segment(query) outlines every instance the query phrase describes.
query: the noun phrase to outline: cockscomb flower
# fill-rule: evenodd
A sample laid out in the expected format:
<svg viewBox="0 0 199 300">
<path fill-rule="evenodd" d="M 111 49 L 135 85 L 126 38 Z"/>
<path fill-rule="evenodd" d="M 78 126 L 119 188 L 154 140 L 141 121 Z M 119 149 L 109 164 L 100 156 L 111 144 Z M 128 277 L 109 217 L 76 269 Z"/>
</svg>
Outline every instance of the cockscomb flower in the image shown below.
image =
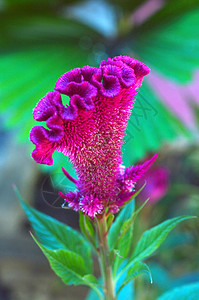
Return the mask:
<svg viewBox="0 0 199 300">
<path fill-rule="evenodd" d="M 61 76 L 56 83 L 54 91 L 49 92 L 36 106 L 33 112 L 34 119 L 38 121 L 45 121 L 49 130 L 41 126 L 37 126 L 33 127 L 30 133 L 30 139 L 37 146 L 31 155 L 37 163 L 50 165 L 53 164 L 52 155 L 56 149 L 68 156 L 74 167 L 78 176 L 78 180 L 71 177 L 65 169 L 63 169 L 65 175 L 76 184 L 77 190 L 65 194 L 60 193 L 69 207 L 82 212 L 92 218 L 103 214 L 107 206 L 111 212 L 117 212 L 121 206 L 125 204 L 135 192 L 134 188 L 137 180 L 143 175 L 156 158 L 157 154 L 149 161 L 135 167 L 130 167 L 125 170 L 122 166 L 122 145 L 126 127 L 135 99 L 136 93 L 142 82 L 143 77 L 149 73 L 149 68 L 139 61 L 126 56 L 119 56 L 102 62 L 99 68 L 87 66 L 69 71 Z M 69 105 L 64 106 L 61 97 L 61 93 L 70 97 Z"/>
</svg>

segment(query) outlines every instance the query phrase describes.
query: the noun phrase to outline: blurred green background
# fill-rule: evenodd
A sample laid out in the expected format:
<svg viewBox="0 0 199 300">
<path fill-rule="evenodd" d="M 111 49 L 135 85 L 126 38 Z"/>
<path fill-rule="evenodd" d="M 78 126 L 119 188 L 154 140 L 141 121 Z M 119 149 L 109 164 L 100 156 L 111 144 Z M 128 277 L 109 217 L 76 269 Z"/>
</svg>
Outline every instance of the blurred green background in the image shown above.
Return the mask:
<svg viewBox="0 0 199 300">
<path fill-rule="evenodd" d="M 16 183 L 25 199 L 39 209 L 77 228 L 77 214 L 60 209 L 61 201 L 57 193 L 59 188 L 70 189 L 70 184 L 61 174 L 61 165 L 75 176 L 74 171 L 64 155 L 57 153 L 54 157 L 55 164 L 50 167 L 39 166 L 31 159 L 30 154 L 33 148 L 29 140 L 29 131 L 35 123 L 32 116 L 32 111 L 36 104 L 47 92 L 52 90 L 59 76 L 73 68 L 87 65 L 98 66 L 101 60 L 121 54 L 137 58 L 151 67 L 151 74 L 145 79 L 141 88 L 128 125 L 123 149 L 125 165 L 133 164 L 156 152 L 160 153 L 156 166 L 147 175 L 148 186 L 143 195 L 151 195 L 151 205 L 146 208 L 137 224 L 136 236 L 145 229 L 169 217 L 185 214 L 198 215 L 199 205 L 199 70 L 199 0 L 91 0 L 87 1 L 47 0 L 0 0 L 0 164 L 1 168 L 0 181 L 1 198 L 0 205 L 0 300 L 81 299 L 87 292 L 86 288 L 65 288 L 50 271 L 42 256 L 27 233 L 29 226 L 15 198 L 10 184 Z M 152 300 L 168 289 L 185 283 L 199 281 L 199 261 L 198 222 L 179 226 L 165 243 L 157 257 L 149 260 L 155 282 L 152 286 L 142 278 L 135 281 L 136 299 Z"/>
</svg>

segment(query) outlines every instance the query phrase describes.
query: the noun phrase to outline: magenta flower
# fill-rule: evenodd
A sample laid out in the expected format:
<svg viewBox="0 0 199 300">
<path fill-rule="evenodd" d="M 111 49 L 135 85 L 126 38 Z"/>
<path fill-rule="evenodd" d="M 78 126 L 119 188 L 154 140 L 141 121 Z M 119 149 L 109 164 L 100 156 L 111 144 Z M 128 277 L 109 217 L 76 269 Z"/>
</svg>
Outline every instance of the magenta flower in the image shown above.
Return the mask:
<svg viewBox="0 0 199 300">
<path fill-rule="evenodd" d="M 154 204 L 162 199 L 166 194 L 169 188 L 169 172 L 167 168 L 163 167 L 156 167 L 147 171 L 138 184 L 138 188 L 142 186 L 146 180 L 147 183 L 143 190 L 141 191 L 139 195 L 139 200 L 144 201 L 148 198 L 150 198 L 149 202 L 150 204 Z"/>
<path fill-rule="evenodd" d="M 69 206 L 77 211 L 80 210 L 91 218 L 104 213 L 106 207 L 109 207 L 109 211 L 117 212 L 121 206 L 125 204 L 135 192 L 134 188 L 137 180 L 141 177 L 158 156 L 156 155 L 150 160 L 142 165 L 135 167 L 130 167 L 125 170 L 122 166 L 122 147 L 123 139 L 128 119 L 132 109 L 137 91 L 141 84 L 143 77 L 149 73 L 149 68 L 141 62 L 126 56 L 118 56 L 106 61 L 102 61 L 100 67 L 96 68 L 87 66 L 69 71 L 60 77 L 55 86 L 55 91 L 50 92 L 38 103 L 33 112 L 34 119 L 38 121 L 45 121 L 49 130 L 41 126 L 37 126 L 33 127 L 30 133 L 30 139 L 37 146 L 31 155 L 37 163 L 50 165 L 53 164 L 52 155 L 56 149 L 68 156 L 76 170 L 78 176 L 78 180 L 73 178 L 63 169 L 65 175 L 76 184 L 77 190 L 66 194 L 60 193 Z M 69 106 L 64 106 L 61 98 L 61 94 L 69 95 L 70 99 Z"/>
</svg>

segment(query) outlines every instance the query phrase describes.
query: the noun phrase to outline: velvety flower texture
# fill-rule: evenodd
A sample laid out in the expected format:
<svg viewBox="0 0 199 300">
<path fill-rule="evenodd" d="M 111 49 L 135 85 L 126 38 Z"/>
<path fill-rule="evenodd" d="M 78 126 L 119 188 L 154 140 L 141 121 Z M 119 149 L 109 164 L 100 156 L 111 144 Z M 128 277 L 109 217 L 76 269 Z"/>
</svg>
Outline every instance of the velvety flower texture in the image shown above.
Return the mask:
<svg viewBox="0 0 199 300">
<path fill-rule="evenodd" d="M 55 86 L 55 90 L 48 93 L 36 106 L 33 112 L 34 119 L 38 121 L 45 121 L 49 130 L 41 126 L 37 126 L 33 127 L 30 133 L 30 139 L 37 146 L 31 155 L 37 163 L 50 165 L 53 164 L 52 155 L 56 149 L 68 156 L 76 170 L 78 176 L 78 180 L 71 177 L 65 169 L 63 169 L 64 174 L 72 181 L 76 184 L 77 190 L 65 194 L 59 193 L 73 210 L 80 211 L 92 218 L 104 213 L 106 207 L 109 207 L 109 212 L 117 212 L 121 206 L 125 204 L 135 192 L 134 188 L 137 180 L 143 175 L 156 158 L 157 154 L 150 160 L 141 165 L 129 167 L 125 170 L 122 164 L 122 144 L 127 122 L 131 112 L 134 102 L 136 93 L 142 82 L 143 77 L 149 73 L 149 68 L 141 62 L 126 56 L 119 56 L 102 62 L 99 68 L 87 66 L 81 68 L 77 68 L 62 75 L 58 80 Z M 64 106 L 60 94 L 64 94 L 70 97 L 69 105 Z"/>
</svg>

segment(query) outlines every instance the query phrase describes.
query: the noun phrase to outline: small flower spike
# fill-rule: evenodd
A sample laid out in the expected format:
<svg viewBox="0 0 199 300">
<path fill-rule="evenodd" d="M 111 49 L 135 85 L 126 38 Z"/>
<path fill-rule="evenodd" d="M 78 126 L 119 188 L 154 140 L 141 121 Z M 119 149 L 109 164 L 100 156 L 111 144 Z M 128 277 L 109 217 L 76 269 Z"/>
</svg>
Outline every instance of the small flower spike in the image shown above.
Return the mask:
<svg viewBox="0 0 199 300">
<path fill-rule="evenodd" d="M 48 129 L 41 126 L 37 126 L 33 127 L 30 133 L 30 140 L 37 146 L 32 154 L 33 159 L 40 164 L 53 165 L 53 160 L 52 155 L 56 149 L 68 156 L 74 167 L 78 176 L 78 180 L 71 177 L 65 169 L 62 169 L 67 178 L 76 184 L 77 190 L 66 194 L 60 193 L 66 203 L 76 211 L 80 211 L 92 218 L 104 213 L 106 208 L 109 207 L 109 211 L 116 212 L 119 210 L 120 206 L 125 204 L 134 191 L 134 187 L 136 183 L 154 161 L 157 155 L 147 162 L 141 165 L 130 167 L 125 170 L 122 167 L 122 147 L 126 126 L 134 103 L 137 90 L 141 85 L 144 76 L 148 74 L 150 70 L 147 66 L 135 59 L 125 56 L 118 56 L 106 61 L 102 61 L 99 68 L 87 66 L 81 68 L 77 68 L 62 75 L 58 80 L 55 86 L 55 90 L 47 93 L 36 106 L 33 112 L 34 119 L 38 121 L 45 121 Z M 61 95 L 63 94 L 70 97 L 69 105 L 63 106 Z"/>
</svg>

